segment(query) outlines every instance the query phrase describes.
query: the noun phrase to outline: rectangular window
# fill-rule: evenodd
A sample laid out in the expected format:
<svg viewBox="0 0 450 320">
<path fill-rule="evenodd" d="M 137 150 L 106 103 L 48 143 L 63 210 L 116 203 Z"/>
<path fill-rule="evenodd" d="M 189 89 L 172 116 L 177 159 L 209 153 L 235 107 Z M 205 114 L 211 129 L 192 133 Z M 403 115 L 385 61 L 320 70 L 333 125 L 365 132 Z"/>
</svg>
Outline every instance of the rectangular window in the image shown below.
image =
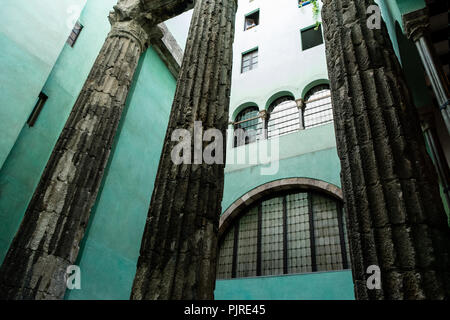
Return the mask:
<svg viewBox="0 0 450 320">
<path fill-rule="evenodd" d="M 323 44 L 323 39 L 321 25 L 319 25 L 317 29 L 317 31 L 315 26 L 309 28 L 301 31 L 302 47 L 303 50 L 306 50 L 312 48 L 321 44 Z"/>
<path fill-rule="evenodd" d="M 48 98 L 49 97 L 42 92 L 39 95 L 38 101 L 37 102 L 32 112 L 27 121 L 27 123 L 29 127 L 33 127 Z"/>
<path fill-rule="evenodd" d="M 242 57 L 242 62 L 241 73 L 243 73 L 252 70 L 256 68 L 258 64 L 258 49 L 255 49 L 251 51 L 243 54 Z"/>
<path fill-rule="evenodd" d="M 258 24 L 259 26 L 259 10 L 258 10 L 250 14 L 248 14 L 245 18 L 245 22 L 244 31 L 256 27 Z"/>
<path fill-rule="evenodd" d="M 75 43 L 78 38 L 80 34 L 82 29 L 83 29 L 83 25 L 82 25 L 77 21 L 68 39 L 67 38 L 67 43 L 72 47 L 74 47 Z"/>
</svg>

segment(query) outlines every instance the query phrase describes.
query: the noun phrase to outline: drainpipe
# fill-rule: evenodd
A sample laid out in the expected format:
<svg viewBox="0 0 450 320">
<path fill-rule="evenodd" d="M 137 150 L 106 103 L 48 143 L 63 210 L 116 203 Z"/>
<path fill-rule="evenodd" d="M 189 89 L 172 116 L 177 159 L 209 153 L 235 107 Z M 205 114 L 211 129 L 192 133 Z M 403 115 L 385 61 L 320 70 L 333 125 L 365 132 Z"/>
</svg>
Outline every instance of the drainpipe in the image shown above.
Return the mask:
<svg viewBox="0 0 450 320">
<path fill-rule="evenodd" d="M 446 77 L 441 65 L 438 60 L 431 42 L 427 36 L 429 28 L 429 21 L 428 12 L 426 8 L 403 15 L 403 24 L 406 36 L 414 42 L 416 46 L 426 72 L 431 82 L 432 88 L 438 102 L 440 110 L 442 116 L 448 132 L 450 135 L 450 115 L 448 79 Z"/>
<path fill-rule="evenodd" d="M 448 177 L 448 167 L 446 161 L 442 156 L 442 152 L 440 152 L 436 133 L 435 128 L 434 116 L 432 113 L 428 113 L 428 114 L 421 116 L 421 124 L 424 135 L 428 146 L 430 151 L 429 153 L 435 166 L 439 179 L 441 182 L 443 189 L 445 200 L 450 209 L 450 185 Z"/>
</svg>

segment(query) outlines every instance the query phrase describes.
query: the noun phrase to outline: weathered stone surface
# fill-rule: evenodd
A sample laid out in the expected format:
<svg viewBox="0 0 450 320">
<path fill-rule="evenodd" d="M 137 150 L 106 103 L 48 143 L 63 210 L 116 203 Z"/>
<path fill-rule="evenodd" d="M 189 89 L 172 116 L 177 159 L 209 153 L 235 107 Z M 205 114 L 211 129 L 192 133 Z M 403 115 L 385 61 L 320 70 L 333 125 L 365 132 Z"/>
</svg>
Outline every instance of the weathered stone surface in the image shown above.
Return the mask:
<svg viewBox="0 0 450 320">
<path fill-rule="evenodd" d="M 328 68 L 331 85 L 338 153 L 341 161 L 341 178 L 348 224 L 355 292 L 358 299 L 442 299 L 450 297 L 449 262 L 450 242 L 449 231 L 434 169 L 426 151 L 416 112 L 384 24 L 381 30 L 370 30 L 367 26 L 367 7 L 375 3 L 371 0 L 324 0 L 322 16 L 324 28 Z M 366 281 L 370 275 L 366 273 L 367 267 L 374 264 L 381 268 L 382 290 L 367 290 Z"/>
<path fill-rule="evenodd" d="M 160 1 L 120 0 L 109 17 L 112 27 L 56 144 L 21 224 L 0 270 L 0 299 L 63 299 L 66 286 L 64 278 L 67 266 L 74 263 L 87 225 L 91 209 L 96 199 L 97 194 L 110 153 L 112 144 L 122 113 L 125 102 L 140 56 L 147 46 L 151 37 L 159 31 L 155 26 L 165 19 L 179 14 L 191 7 L 193 1 Z M 159 10 L 167 9 L 163 14 L 158 11 L 158 15 L 148 19 L 152 14 L 144 8 L 150 3 L 159 3 Z"/>
<path fill-rule="evenodd" d="M 214 290 L 217 248 L 217 236 L 223 188 L 224 164 L 218 164 L 189 164 L 175 165 L 171 159 L 171 151 L 177 143 L 171 141 L 172 132 L 176 129 L 188 129 L 193 138 L 194 121 L 201 121 L 204 129 L 215 128 L 221 130 L 224 137 L 227 128 L 232 64 L 232 47 L 234 35 L 234 18 L 237 7 L 235 0 L 197 0 L 195 7 L 187 44 L 165 140 L 146 225 L 143 237 L 131 299 L 212 299 Z"/>
</svg>

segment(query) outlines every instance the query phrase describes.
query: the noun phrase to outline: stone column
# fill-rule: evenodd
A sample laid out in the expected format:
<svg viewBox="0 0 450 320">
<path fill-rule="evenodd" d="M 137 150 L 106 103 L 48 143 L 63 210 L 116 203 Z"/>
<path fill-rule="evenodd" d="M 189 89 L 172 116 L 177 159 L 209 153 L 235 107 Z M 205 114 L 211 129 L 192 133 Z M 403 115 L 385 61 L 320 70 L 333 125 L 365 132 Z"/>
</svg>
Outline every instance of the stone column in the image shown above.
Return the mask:
<svg viewBox="0 0 450 320">
<path fill-rule="evenodd" d="M 131 295 L 131 299 L 212 299 L 215 285 L 218 223 L 221 212 L 221 204 L 223 192 L 224 164 L 186 164 L 176 165 L 172 162 L 171 153 L 177 143 L 170 140 L 175 129 L 187 129 L 194 138 L 194 121 L 202 121 L 203 130 L 214 128 L 222 131 L 222 137 L 226 137 L 231 79 L 235 15 L 237 4 L 235 0 L 197 0 L 195 6 L 186 49 L 161 157 L 142 243 Z M 189 145 L 192 149 L 196 149 L 191 140 Z M 220 148 L 225 148 L 224 144 L 220 142 Z"/>
<path fill-rule="evenodd" d="M 426 9 L 422 9 L 405 15 L 403 17 L 403 24 L 407 37 L 414 42 L 417 48 L 425 70 L 428 76 L 434 93 L 438 102 L 442 116 L 448 132 L 450 135 L 450 95 L 447 76 L 446 77 L 432 44 L 428 37 L 429 23 L 428 13 Z"/>
<path fill-rule="evenodd" d="M 338 153 L 341 161 L 341 177 L 351 250 L 356 299 L 443 299 L 449 297 L 449 251 L 450 239 L 446 216 L 439 193 L 436 174 L 426 151 L 418 117 L 384 24 L 380 30 L 370 30 L 367 26 L 366 8 L 375 3 L 371 0 L 324 0 L 322 15 L 329 77 L 330 77 Z M 381 271 L 381 289 L 368 289 L 367 280 L 372 274 L 366 273 L 370 265 L 377 265 Z"/>
<path fill-rule="evenodd" d="M 66 285 L 64 278 L 67 267 L 75 262 L 83 235 L 88 222 L 91 208 L 94 204 L 125 102 L 139 59 L 148 42 L 148 34 L 136 20 L 121 21 L 116 13 L 112 13 L 110 17 L 112 27 L 83 87 L 48 162 L 37 188 L 27 209 L 21 225 L 11 245 L 0 271 L 0 299 L 60 299 L 64 296 Z"/>
</svg>

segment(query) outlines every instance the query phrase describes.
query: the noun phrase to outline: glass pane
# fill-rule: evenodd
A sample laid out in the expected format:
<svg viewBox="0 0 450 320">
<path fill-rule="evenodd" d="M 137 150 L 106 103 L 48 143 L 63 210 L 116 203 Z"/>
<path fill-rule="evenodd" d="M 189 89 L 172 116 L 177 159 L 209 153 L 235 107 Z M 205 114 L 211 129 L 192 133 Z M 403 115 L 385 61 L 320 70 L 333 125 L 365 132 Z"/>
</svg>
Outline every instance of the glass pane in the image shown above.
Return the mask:
<svg viewBox="0 0 450 320">
<path fill-rule="evenodd" d="M 307 193 L 298 193 L 287 196 L 287 221 L 288 225 L 287 229 L 288 253 L 288 273 L 299 273 L 310 272 L 312 271 L 311 262 L 311 258 L 309 218 Z"/>
<path fill-rule="evenodd" d="M 237 277 L 245 277 L 256 276 L 257 248 L 257 227 L 258 211 L 257 207 L 252 209 L 241 218 L 239 224 L 239 230 L 237 264 Z"/>
<path fill-rule="evenodd" d="M 270 113 L 268 124 L 268 134 L 269 138 L 279 135 L 287 134 L 296 131 L 300 129 L 300 122 L 299 111 L 296 102 L 292 100 L 287 100 L 289 101 L 284 101 L 275 106 Z"/>
<path fill-rule="evenodd" d="M 229 229 L 219 249 L 218 259 L 217 274 L 217 279 L 228 279 L 232 277 L 232 260 L 233 256 L 234 238 L 234 227 Z"/>
<path fill-rule="evenodd" d="M 282 197 L 278 197 L 262 202 L 262 240 L 261 251 L 262 265 L 261 267 L 262 275 L 276 275 L 283 274 L 283 208 Z"/>
<path fill-rule="evenodd" d="M 316 248 L 316 255 L 317 271 L 339 270 L 343 269 L 338 223 L 336 203 L 332 200 L 319 195 L 314 194 L 312 196 L 314 224 L 314 229 Z"/>
<path fill-rule="evenodd" d="M 331 100 L 330 91 L 327 86 L 321 86 L 313 89 L 307 97 L 306 102 L 305 112 L 304 113 L 305 127 L 309 128 L 328 123 L 333 121 L 333 116 Z"/>
</svg>

